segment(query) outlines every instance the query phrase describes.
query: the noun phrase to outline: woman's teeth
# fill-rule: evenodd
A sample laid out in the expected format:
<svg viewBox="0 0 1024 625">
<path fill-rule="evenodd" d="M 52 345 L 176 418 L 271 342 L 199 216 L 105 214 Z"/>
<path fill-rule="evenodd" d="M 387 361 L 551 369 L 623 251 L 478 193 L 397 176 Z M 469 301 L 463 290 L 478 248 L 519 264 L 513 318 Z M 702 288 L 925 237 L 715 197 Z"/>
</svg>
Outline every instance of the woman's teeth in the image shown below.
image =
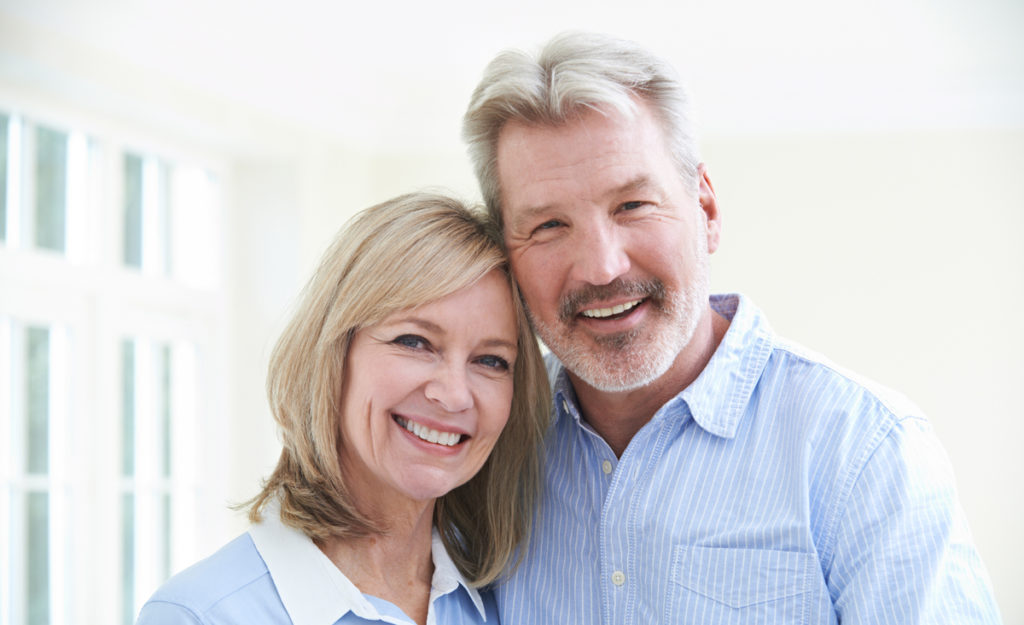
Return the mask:
<svg viewBox="0 0 1024 625">
<path fill-rule="evenodd" d="M 641 300 L 636 300 L 618 305 L 608 308 L 603 308 L 584 310 L 581 314 L 590 318 L 604 318 L 619 314 L 636 307 L 643 301 Z"/>
<path fill-rule="evenodd" d="M 460 442 L 462 435 L 452 432 L 443 432 L 432 429 L 415 422 L 404 419 L 396 416 L 395 419 L 398 424 L 422 440 L 432 443 L 447 446 L 453 446 Z"/>
</svg>

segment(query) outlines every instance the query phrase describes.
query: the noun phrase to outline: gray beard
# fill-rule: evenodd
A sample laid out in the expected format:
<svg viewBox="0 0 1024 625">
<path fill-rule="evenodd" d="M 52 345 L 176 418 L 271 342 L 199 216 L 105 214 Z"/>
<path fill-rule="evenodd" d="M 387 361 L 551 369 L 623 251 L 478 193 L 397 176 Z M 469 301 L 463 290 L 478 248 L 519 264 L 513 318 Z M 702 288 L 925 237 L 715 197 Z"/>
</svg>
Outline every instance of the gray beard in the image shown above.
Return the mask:
<svg viewBox="0 0 1024 625">
<path fill-rule="evenodd" d="M 531 314 L 531 319 L 541 339 L 569 371 L 593 388 L 603 392 L 624 392 L 647 386 L 665 374 L 692 339 L 707 305 L 710 293 L 707 249 L 698 251 L 697 280 L 676 293 L 668 293 L 659 280 L 620 287 L 616 294 L 648 295 L 659 326 L 652 330 L 641 328 L 594 339 L 597 348 L 572 338 L 572 325 L 576 312 L 592 295 L 597 296 L 608 288 L 592 287 L 566 297 L 560 306 L 558 328 L 540 322 Z"/>
</svg>

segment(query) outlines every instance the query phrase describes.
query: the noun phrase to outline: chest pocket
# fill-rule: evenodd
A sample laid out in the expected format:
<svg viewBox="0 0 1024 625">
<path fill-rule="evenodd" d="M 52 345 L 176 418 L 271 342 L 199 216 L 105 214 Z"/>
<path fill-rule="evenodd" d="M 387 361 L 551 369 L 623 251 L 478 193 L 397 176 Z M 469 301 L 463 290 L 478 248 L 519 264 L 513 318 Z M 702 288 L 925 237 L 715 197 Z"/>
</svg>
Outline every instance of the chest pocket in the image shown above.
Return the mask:
<svg viewBox="0 0 1024 625">
<path fill-rule="evenodd" d="M 811 606 L 813 583 L 820 574 L 815 554 L 761 549 L 699 547 L 682 545 L 676 547 L 673 555 L 671 576 L 674 595 L 667 603 L 669 611 L 666 621 L 673 623 L 781 623 L 792 624 L 805 623 Z"/>
</svg>

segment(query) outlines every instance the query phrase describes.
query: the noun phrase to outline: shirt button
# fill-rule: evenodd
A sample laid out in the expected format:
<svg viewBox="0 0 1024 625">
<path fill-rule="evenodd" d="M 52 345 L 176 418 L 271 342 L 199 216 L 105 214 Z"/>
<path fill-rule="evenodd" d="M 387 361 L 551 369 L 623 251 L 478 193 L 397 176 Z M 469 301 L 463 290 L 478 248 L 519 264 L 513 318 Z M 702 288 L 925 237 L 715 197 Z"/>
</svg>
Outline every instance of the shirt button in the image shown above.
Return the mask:
<svg viewBox="0 0 1024 625">
<path fill-rule="evenodd" d="M 611 473 L 612 471 L 612 465 L 610 461 L 606 460 L 604 460 L 601 466 L 603 471 L 606 475 Z"/>
<path fill-rule="evenodd" d="M 622 586 L 625 582 L 625 576 L 623 572 L 619 571 L 615 571 L 611 577 L 612 582 L 617 586 Z"/>
</svg>

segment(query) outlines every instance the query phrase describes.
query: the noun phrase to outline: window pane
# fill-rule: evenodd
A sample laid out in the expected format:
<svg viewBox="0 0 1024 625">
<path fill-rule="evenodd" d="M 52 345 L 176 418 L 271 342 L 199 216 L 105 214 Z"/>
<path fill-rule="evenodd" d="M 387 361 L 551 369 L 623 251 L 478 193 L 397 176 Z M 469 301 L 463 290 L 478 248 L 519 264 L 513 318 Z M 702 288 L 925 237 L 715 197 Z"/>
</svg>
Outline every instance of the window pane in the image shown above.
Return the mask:
<svg viewBox="0 0 1024 625">
<path fill-rule="evenodd" d="M 122 474 L 126 476 L 133 476 L 135 472 L 135 409 L 136 405 L 135 396 L 135 346 L 133 341 L 125 339 L 122 344 Z"/>
<path fill-rule="evenodd" d="M 159 393 L 160 425 L 159 433 L 160 439 L 159 447 L 162 458 L 160 468 L 162 477 L 167 478 L 171 477 L 171 422 L 172 406 L 171 373 L 171 349 L 169 345 L 162 345 L 159 352 Z"/>
<path fill-rule="evenodd" d="M 49 623 L 49 501 L 47 493 L 29 493 L 26 498 L 26 511 L 27 557 L 26 561 L 27 611 L 27 622 L 31 625 L 45 625 Z"/>
<path fill-rule="evenodd" d="M 38 327 L 28 327 L 26 333 L 26 422 L 26 469 L 27 473 L 44 474 L 48 472 L 49 408 L 50 359 L 50 334 L 48 328 Z"/>
<path fill-rule="evenodd" d="M 8 146 L 8 131 L 9 117 L 0 112 L 0 241 L 6 241 L 7 207 L 7 184 L 8 168 L 7 164 Z"/>
<path fill-rule="evenodd" d="M 126 153 L 124 160 L 124 262 L 126 266 L 141 268 L 142 264 L 142 174 L 143 161 L 140 157 Z"/>
<path fill-rule="evenodd" d="M 148 258 L 148 269 L 159 275 L 168 275 L 171 266 L 170 224 L 171 189 L 169 184 L 170 174 L 170 167 L 165 161 L 153 159 L 145 184 L 151 186 L 146 191 L 149 206 L 145 206 L 144 228 L 150 230 L 145 233 L 144 253 Z"/>
<path fill-rule="evenodd" d="M 135 523 L 134 508 L 135 498 L 132 493 L 124 493 L 122 497 L 122 621 L 129 625 L 134 622 L 135 541 Z"/>
<path fill-rule="evenodd" d="M 43 127 L 36 127 L 36 136 L 35 154 L 35 242 L 38 247 L 62 252 L 65 248 L 67 168 L 67 134 Z"/>
<path fill-rule="evenodd" d="M 161 508 L 161 529 L 158 539 L 161 543 L 161 570 L 159 571 L 161 581 L 168 579 L 171 572 L 170 568 L 171 558 L 171 537 L 172 527 L 171 523 L 172 515 L 170 494 L 164 493 L 161 498 L 160 506 Z"/>
</svg>

